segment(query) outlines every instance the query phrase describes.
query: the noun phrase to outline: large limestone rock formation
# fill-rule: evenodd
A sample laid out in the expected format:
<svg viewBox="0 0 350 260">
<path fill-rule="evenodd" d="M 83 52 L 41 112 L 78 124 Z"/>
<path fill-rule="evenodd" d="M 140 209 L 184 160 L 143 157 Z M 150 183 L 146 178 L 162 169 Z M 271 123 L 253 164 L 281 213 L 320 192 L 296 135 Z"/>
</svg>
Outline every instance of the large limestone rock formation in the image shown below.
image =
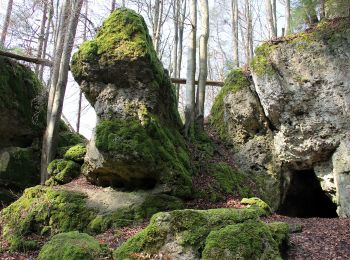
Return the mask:
<svg viewBox="0 0 350 260">
<path fill-rule="evenodd" d="M 250 167 L 255 171 L 261 169 L 266 172 L 271 172 L 280 177 L 282 191 L 280 205 L 284 204 L 292 185 L 302 185 L 293 178 L 299 174 L 310 175 L 315 173 L 320 180 L 322 188 L 337 205 L 339 216 L 350 216 L 350 184 L 349 180 L 350 162 L 349 150 L 350 112 L 349 106 L 350 102 L 350 21 L 347 17 L 319 24 L 315 29 L 299 34 L 290 36 L 274 44 L 265 43 L 256 49 L 256 56 L 252 65 L 252 72 L 254 84 L 244 90 L 237 93 L 232 92 L 225 97 L 225 105 L 226 121 L 228 128 L 232 127 L 236 132 L 229 131 L 231 138 L 237 149 L 235 156 L 244 155 L 245 161 L 237 160 L 243 168 L 251 165 L 251 161 L 256 162 L 256 169 Z M 237 137 L 241 142 L 237 144 Z"/>
<path fill-rule="evenodd" d="M 78 52 L 74 55 L 72 63 L 72 71 L 75 78 L 79 83 L 83 92 L 96 111 L 98 118 L 98 123 L 93 137 L 88 146 L 84 167 L 84 173 L 91 182 L 99 185 L 132 188 L 152 188 L 156 185 L 164 192 L 183 197 L 189 196 L 191 192 L 191 181 L 189 169 L 189 161 L 184 141 L 179 132 L 181 125 L 176 107 L 174 91 L 167 74 L 157 57 L 146 25 L 142 17 L 127 9 L 118 9 L 104 23 L 94 39 L 81 45 Z"/>
</svg>

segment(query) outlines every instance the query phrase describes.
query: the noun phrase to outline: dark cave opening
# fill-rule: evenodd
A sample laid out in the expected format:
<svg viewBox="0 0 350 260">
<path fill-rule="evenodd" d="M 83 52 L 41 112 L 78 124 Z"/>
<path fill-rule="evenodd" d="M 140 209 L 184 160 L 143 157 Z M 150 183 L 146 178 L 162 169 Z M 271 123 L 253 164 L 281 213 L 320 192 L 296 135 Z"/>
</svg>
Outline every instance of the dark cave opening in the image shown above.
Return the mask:
<svg viewBox="0 0 350 260">
<path fill-rule="evenodd" d="M 284 215 L 292 217 L 298 217 L 305 218 L 312 217 L 331 218 L 338 217 L 336 212 L 337 206 L 332 201 L 325 193 L 322 189 L 319 181 L 314 171 L 312 170 L 302 170 L 300 171 L 294 171 L 290 173 L 290 181 L 279 209 L 278 213 Z"/>
</svg>

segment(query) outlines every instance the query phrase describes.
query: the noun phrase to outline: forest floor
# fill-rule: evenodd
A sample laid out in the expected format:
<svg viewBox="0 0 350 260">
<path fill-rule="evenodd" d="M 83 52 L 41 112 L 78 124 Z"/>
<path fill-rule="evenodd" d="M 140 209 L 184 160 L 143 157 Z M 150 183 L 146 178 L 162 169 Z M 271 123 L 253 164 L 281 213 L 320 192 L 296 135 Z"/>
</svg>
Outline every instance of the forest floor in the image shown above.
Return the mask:
<svg viewBox="0 0 350 260">
<path fill-rule="evenodd" d="M 303 228 L 299 232 L 290 234 L 290 245 L 283 259 L 298 260 L 317 260 L 323 260 L 350 259 L 350 218 L 293 218 L 275 214 L 261 219 L 266 222 L 281 221 L 295 226 L 299 225 Z M 143 222 L 130 227 L 126 227 L 118 229 L 110 229 L 102 234 L 95 236 L 100 242 L 107 245 L 111 251 L 118 247 L 126 240 L 142 230 L 148 225 L 149 219 Z M 240 208 L 245 207 L 240 203 L 241 197 L 231 195 L 226 197 L 225 201 L 217 202 L 212 202 L 204 200 L 194 200 L 187 203 L 187 208 L 203 209 L 216 208 Z M 230 147 L 218 139 L 216 133 L 206 127 L 209 136 L 214 143 L 216 148 L 212 162 L 225 162 L 234 166 L 231 154 Z M 0 254 L 0 260 L 14 260 L 35 259 L 40 251 L 34 251 L 23 253 L 6 251 L 7 243 L 0 238 L 0 248 L 4 249 Z M 85 178 L 82 176 L 68 184 L 64 185 L 67 189 L 88 191 L 90 193 L 102 193 L 109 190 L 94 186 L 87 182 Z M 211 181 L 211 178 L 204 173 L 193 178 L 193 183 L 199 187 Z M 36 240 L 41 239 L 41 245 L 48 239 L 43 237 L 35 237 Z M 140 259 L 152 259 L 146 257 Z"/>
</svg>

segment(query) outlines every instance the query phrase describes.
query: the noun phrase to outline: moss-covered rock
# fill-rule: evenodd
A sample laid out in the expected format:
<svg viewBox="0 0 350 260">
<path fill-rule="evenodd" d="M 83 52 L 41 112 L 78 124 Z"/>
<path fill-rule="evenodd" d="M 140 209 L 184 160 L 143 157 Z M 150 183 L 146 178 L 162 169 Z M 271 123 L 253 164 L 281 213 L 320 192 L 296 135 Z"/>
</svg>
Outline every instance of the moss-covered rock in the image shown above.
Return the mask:
<svg viewBox="0 0 350 260">
<path fill-rule="evenodd" d="M 189 197 L 191 193 L 191 171 L 186 144 L 180 133 L 182 125 L 176 106 L 176 98 L 174 89 L 167 74 L 157 56 L 143 18 L 134 11 L 122 8 L 112 13 L 103 24 L 95 38 L 82 44 L 72 60 L 72 71 L 75 78 L 79 83 L 87 98 L 96 110 L 99 121 L 93 138 L 87 148 L 87 154 L 85 163 L 83 167 L 84 173 L 92 183 L 105 186 L 125 187 L 129 189 L 145 188 L 149 189 L 155 186 L 162 186 L 165 193 L 182 197 Z"/>
<path fill-rule="evenodd" d="M 278 253 L 278 244 L 272 239 L 270 231 L 264 223 L 258 221 L 258 217 L 265 212 L 258 208 L 255 209 L 216 209 L 200 211 L 201 210 L 179 210 L 166 213 L 158 213 L 152 217 L 150 225 L 145 229 L 124 243 L 114 251 L 113 255 L 114 259 L 133 259 L 132 255 L 136 253 L 153 254 L 161 253 L 169 257 L 176 259 L 199 259 L 207 245 L 207 239 L 212 232 L 221 230 L 227 226 L 231 227 L 239 223 L 238 230 L 243 226 L 244 232 L 249 225 L 244 225 L 248 220 L 251 225 L 258 226 L 269 239 L 273 246 L 277 255 Z M 260 244 L 262 237 L 251 236 L 247 243 L 251 243 Z M 249 234 L 244 233 L 240 235 L 249 237 Z M 222 238 L 219 242 L 223 243 Z M 255 232 L 259 233 L 259 229 Z"/>
<path fill-rule="evenodd" d="M 46 243 L 40 251 L 38 256 L 38 260 L 79 260 L 77 259 L 85 260 L 92 259 L 90 260 L 99 259 L 108 256 L 106 248 L 99 243 L 96 239 L 84 233 L 80 233 L 76 231 L 71 232 L 58 234 L 52 237 L 50 241 Z"/>
<path fill-rule="evenodd" d="M 68 150 L 74 146 L 77 146 L 76 149 L 81 149 L 76 145 L 80 145 L 85 146 L 83 145 L 87 143 L 87 139 L 79 133 L 73 132 L 69 129 L 63 121 L 61 121 L 59 127 L 60 128 L 58 137 L 57 154 L 56 158 L 64 158 L 65 154 Z M 78 151 L 73 151 L 76 152 Z"/>
<path fill-rule="evenodd" d="M 81 166 L 77 163 L 73 161 L 64 159 L 58 159 L 53 161 L 48 165 L 48 169 L 47 169 L 49 176 L 49 180 L 47 180 L 46 185 L 51 185 L 64 184 L 70 182 L 80 174 L 80 168 Z"/>
<path fill-rule="evenodd" d="M 40 152 L 32 148 L 21 148 L 14 147 L 5 149 L 0 152 L 0 182 L 3 187 L 8 187 L 16 191 L 20 191 L 28 187 L 36 185 L 40 182 L 40 174 L 39 176 L 40 168 Z"/>
<path fill-rule="evenodd" d="M 41 84 L 32 71 L 28 67 L 6 58 L 0 57 L 0 117 L 1 121 L 0 128 L 0 149 L 6 147 L 15 146 L 22 147 L 26 147 L 30 146 L 35 138 L 41 137 L 44 128 L 46 124 L 43 109 L 45 103 L 43 98 L 43 102 L 40 102 L 40 97 L 43 89 Z"/>
<path fill-rule="evenodd" d="M 111 227 L 115 228 L 129 225 L 140 222 L 158 212 L 164 210 L 172 210 L 183 207 L 183 203 L 179 199 L 163 194 L 153 194 L 149 192 L 138 192 L 132 193 L 112 191 L 101 191 L 97 192 L 94 190 L 81 192 L 60 188 L 53 188 L 41 186 L 37 186 L 25 190 L 24 194 L 15 202 L 0 212 L 0 221 L 1 233 L 5 239 L 9 242 L 11 250 L 23 250 L 32 245 L 35 241 L 29 245 L 26 241 L 26 236 L 33 234 L 49 236 L 50 235 L 77 230 L 78 231 L 92 233 L 99 233 L 104 231 Z"/>
<path fill-rule="evenodd" d="M 219 230 L 211 232 L 206 239 L 205 246 L 202 257 L 203 260 L 218 259 L 244 259 L 248 260 L 253 259 L 262 259 L 266 260 L 275 259 L 282 259 L 279 250 L 277 241 L 275 241 L 267 225 L 260 221 L 247 221 L 243 223 L 234 225 L 229 225 Z"/>
<path fill-rule="evenodd" d="M 265 202 L 259 198 L 255 197 L 251 197 L 253 198 L 243 198 L 241 201 L 241 202 L 243 205 L 247 205 L 251 207 L 258 207 L 262 209 L 267 213 L 265 214 L 271 214 L 272 212 L 272 211 L 269 205 Z"/>
<path fill-rule="evenodd" d="M 71 160 L 78 163 L 83 163 L 86 152 L 86 146 L 83 144 L 78 144 L 70 148 L 69 149 L 64 155 L 64 159 L 69 160 Z"/>
<path fill-rule="evenodd" d="M 215 128 L 218 132 L 221 137 L 225 139 L 227 136 L 227 127 L 225 115 L 225 107 L 224 98 L 230 93 L 235 93 L 240 90 L 248 87 L 251 83 L 248 77 L 244 73 L 241 69 L 231 70 L 225 80 L 224 86 L 216 97 L 213 104 L 210 115 L 210 122 Z"/>
</svg>

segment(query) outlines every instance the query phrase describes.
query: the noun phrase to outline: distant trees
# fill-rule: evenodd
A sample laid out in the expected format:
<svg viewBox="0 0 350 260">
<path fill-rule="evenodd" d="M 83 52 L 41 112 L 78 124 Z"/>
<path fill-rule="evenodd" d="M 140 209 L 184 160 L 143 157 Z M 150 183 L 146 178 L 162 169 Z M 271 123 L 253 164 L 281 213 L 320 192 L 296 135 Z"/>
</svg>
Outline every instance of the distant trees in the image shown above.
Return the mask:
<svg viewBox="0 0 350 260">
<path fill-rule="evenodd" d="M 233 48 L 233 66 L 235 67 L 239 67 L 239 33 L 238 29 L 239 23 L 239 11 L 238 0 L 231 0 L 231 5 L 232 17 L 231 16 L 232 23 L 232 28 Z"/>
</svg>

